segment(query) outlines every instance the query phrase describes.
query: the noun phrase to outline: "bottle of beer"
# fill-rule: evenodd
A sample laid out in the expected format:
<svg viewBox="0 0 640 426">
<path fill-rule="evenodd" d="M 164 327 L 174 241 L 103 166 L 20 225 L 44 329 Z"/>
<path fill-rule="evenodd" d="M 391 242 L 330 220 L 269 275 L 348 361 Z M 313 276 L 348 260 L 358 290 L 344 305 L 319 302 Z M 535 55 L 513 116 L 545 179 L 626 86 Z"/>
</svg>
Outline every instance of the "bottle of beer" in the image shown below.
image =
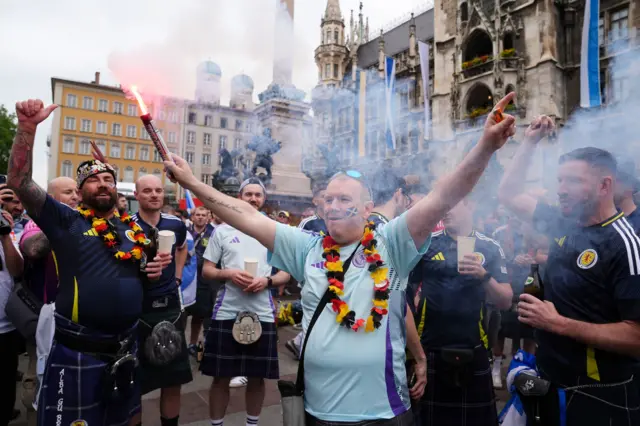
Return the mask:
<svg viewBox="0 0 640 426">
<path fill-rule="evenodd" d="M 531 270 L 529 275 L 525 283 L 524 289 L 524 293 L 532 295 L 542 300 L 543 298 L 543 286 L 539 271 L 539 264 L 531 264 Z"/>
<path fill-rule="evenodd" d="M 204 352 L 204 348 L 202 343 L 203 342 L 199 341 L 196 348 L 197 348 L 197 362 L 199 363 L 202 361 Z"/>
</svg>

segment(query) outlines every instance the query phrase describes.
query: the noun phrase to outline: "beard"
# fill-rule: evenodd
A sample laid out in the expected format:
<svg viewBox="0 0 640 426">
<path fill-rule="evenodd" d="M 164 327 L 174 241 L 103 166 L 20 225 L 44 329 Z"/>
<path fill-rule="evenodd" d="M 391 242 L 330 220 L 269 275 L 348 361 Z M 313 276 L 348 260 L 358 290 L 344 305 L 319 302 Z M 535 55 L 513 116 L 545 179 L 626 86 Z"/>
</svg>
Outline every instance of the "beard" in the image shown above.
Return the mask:
<svg viewBox="0 0 640 426">
<path fill-rule="evenodd" d="M 117 200 L 117 194 L 115 191 L 111 191 L 104 189 L 106 190 L 100 190 L 93 194 L 85 193 L 82 194 L 82 201 L 85 206 L 89 207 L 98 212 L 102 213 L 106 213 L 110 211 L 115 207 Z M 97 198 L 101 195 L 109 195 L 109 199 L 103 198 Z"/>
<path fill-rule="evenodd" d="M 566 213 L 564 217 L 577 220 L 581 222 L 585 222 L 592 217 L 598 210 L 598 204 L 597 200 L 595 196 L 591 197 L 591 196 L 580 201 L 575 203 L 571 208 L 570 212 Z"/>
</svg>

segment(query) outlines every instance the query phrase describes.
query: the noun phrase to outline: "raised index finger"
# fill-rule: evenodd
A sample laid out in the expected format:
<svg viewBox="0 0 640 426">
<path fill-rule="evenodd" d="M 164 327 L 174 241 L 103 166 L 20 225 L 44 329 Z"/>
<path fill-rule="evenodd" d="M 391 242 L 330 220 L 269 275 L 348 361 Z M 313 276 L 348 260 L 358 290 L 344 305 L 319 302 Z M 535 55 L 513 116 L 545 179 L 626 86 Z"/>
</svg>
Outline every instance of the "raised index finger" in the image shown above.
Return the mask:
<svg viewBox="0 0 640 426">
<path fill-rule="evenodd" d="M 505 96 L 497 103 L 495 108 L 499 108 L 503 111 L 504 111 L 507 105 L 514 99 L 516 95 L 515 92 L 510 92 Z"/>
</svg>

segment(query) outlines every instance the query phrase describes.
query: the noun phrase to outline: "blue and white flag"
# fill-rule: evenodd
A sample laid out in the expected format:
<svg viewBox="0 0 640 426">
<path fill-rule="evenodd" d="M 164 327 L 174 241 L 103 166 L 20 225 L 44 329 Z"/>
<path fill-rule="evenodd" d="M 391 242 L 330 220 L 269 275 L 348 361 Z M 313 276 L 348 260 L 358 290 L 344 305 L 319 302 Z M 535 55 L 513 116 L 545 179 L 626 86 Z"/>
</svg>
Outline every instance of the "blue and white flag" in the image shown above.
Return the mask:
<svg viewBox="0 0 640 426">
<path fill-rule="evenodd" d="M 187 236 L 186 240 L 188 249 L 188 255 L 183 269 L 182 280 L 180 287 L 181 302 L 183 307 L 187 307 L 194 304 L 196 301 L 197 279 L 197 257 L 195 251 L 195 242 L 190 232 L 187 232 Z"/>
<path fill-rule="evenodd" d="M 388 149 L 395 150 L 396 148 L 395 127 L 393 122 L 395 87 L 395 72 L 396 68 L 394 59 L 390 57 L 386 57 L 385 64 L 385 83 L 386 105 L 386 141 Z"/>
<path fill-rule="evenodd" d="M 599 53 L 599 39 L 598 35 L 599 13 L 599 0 L 586 0 L 584 12 L 581 52 L 580 81 L 580 104 L 582 108 L 586 108 L 597 107 L 601 105 L 600 78 Z"/>
<path fill-rule="evenodd" d="M 429 90 L 429 75 L 430 71 L 429 66 L 429 45 L 421 41 L 418 42 L 419 48 L 420 63 L 423 85 L 424 107 L 425 120 L 424 123 L 424 131 L 423 133 L 425 141 L 430 138 L 430 130 L 431 126 L 430 119 Z"/>
<path fill-rule="evenodd" d="M 189 190 L 185 190 L 185 194 L 186 208 L 189 213 L 190 214 L 196 207 L 191 194 Z"/>
</svg>

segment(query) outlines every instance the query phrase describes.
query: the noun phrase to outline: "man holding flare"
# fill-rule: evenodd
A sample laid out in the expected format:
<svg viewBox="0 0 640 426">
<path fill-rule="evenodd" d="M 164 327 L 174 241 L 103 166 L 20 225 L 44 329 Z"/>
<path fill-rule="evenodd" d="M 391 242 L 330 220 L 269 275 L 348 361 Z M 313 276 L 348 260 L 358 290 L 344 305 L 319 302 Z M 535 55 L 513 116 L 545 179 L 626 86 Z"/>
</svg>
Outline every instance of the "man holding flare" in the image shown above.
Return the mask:
<svg viewBox="0 0 640 426">
<path fill-rule="evenodd" d="M 411 424 L 410 401 L 405 368 L 405 356 L 404 287 L 389 285 L 388 275 L 391 268 L 400 276 L 406 277 L 429 246 L 431 230 L 444 215 L 470 192 L 482 174 L 494 152 L 505 144 L 508 138 L 515 134 L 515 118 L 505 113 L 503 122 L 497 124 L 492 113 L 487 119 L 482 138 L 452 174 L 440 180 L 431 193 L 408 211 L 387 224 L 375 229 L 366 222 L 373 208 L 370 194 L 359 173 L 351 171 L 337 174 L 329 183 L 324 198 L 324 208 L 330 237 L 312 235 L 295 228 L 279 224 L 263 215 L 248 203 L 225 195 L 195 178 L 188 164 L 178 156 L 163 163 L 178 183 L 191 191 L 221 220 L 257 240 L 270 251 L 269 259 L 274 267 L 289 272 L 304 285 L 302 292 L 303 322 L 307 323 L 321 300 L 330 300 L 317 321 L 318 330 L 308 330 L 305 360 L 305 408 L 308 417 L 307 424 L 316 425 L 338 424 L 346 422 L 369 421 L 374 425 Z M 500 101 L 496 107 L 504 108 L 515 96 L 512 92 Z M 342 263 L 352 256 L 353 262 L 345 274 Z M 362 257 L 355 252 L 364 252 L 365 263 L 355 261 Z"/>
</svg>

